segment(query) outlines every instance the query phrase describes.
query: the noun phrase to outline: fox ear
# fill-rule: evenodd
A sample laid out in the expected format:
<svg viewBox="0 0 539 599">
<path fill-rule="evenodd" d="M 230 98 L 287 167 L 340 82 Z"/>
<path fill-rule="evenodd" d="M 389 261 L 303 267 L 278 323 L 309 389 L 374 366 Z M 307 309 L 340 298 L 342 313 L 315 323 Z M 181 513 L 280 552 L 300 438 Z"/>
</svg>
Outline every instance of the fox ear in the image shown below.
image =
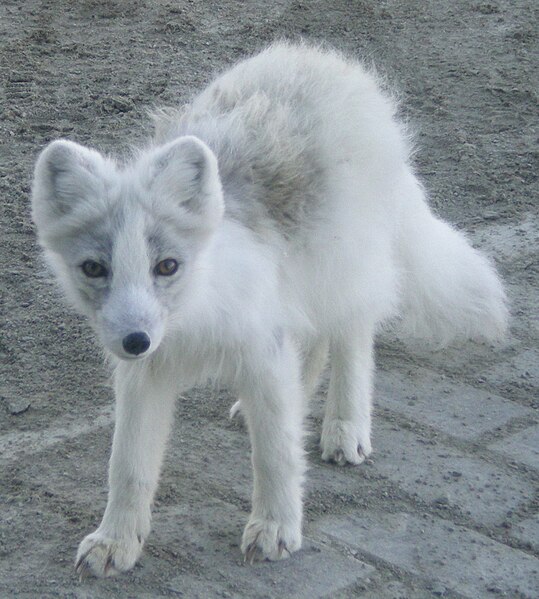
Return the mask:
<svg viewBox="0 0 539 599">
<path fill-rule="evenodd" d="M 150 185 L 158 198 L 165 197 L 178 205 L 185 211 L 185 215 L 193 219 L 197 226 L 213 229 L 219 224 L 224 212 L 224 204 L 216 157 L 213 153 L 204 143 L 194 136 L 186 136 L 173 141 L 158 149 L 152 157 L 151 171 L 152 177 Z"/>
<path fill-rule="evenodd" d="M 91 150 L 73 142 L 65 140 L 59 140 L 51 143 L 43 150 L 38 159 L 35 167 L 32 191 L 32 217 L 38 228 L 45 226 L 70 213 L 80 201 L 101 197 L 104 183 L 100 173 L 106 160 L 96 151 Z"/>
</svg>

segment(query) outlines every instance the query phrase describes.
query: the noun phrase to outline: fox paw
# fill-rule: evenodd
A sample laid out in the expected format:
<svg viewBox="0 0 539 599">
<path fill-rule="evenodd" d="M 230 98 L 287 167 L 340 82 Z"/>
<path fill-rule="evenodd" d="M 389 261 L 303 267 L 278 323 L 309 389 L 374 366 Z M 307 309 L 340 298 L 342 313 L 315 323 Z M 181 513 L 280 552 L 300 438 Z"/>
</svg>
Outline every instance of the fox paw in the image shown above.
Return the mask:
<svg viewBox="0 0 539 599">
<path fill-rule="evenodd" d="M 348 463 L 354 465 L 359 465 L 371 454 L 372 450 L 370 440 L 370 436 L 368 432 L 363 433 L 352 422 L 340 420 L 333 420 L 328 423 L 324 422 L 321 439 L 322 457 L 323 461 L 330 461 L 342 466 Z"/>
<path fill-rule="evenodd" d="M 109 577 L 128 570 L 132 568 L 141 554 L 143 543 L 143 539 L 136 537 L 132 539 L 112 539 L 97 531 L 85 538 L 80 544 L 77 555 L 75 568 L 81 580 L 91 575 L 101 578 Z"/>
<path fill-rule="evenodd" d="M 281 526 L 276 521 L 254 518 L 252 516 L 244 531 L 241 548 L 244 555 L 244 561 L 252 564 L 255 560 L 264 559 L 274 561 L 285 559 L 301 547 L 301 532 L 300 527 Z"/>
</svg>

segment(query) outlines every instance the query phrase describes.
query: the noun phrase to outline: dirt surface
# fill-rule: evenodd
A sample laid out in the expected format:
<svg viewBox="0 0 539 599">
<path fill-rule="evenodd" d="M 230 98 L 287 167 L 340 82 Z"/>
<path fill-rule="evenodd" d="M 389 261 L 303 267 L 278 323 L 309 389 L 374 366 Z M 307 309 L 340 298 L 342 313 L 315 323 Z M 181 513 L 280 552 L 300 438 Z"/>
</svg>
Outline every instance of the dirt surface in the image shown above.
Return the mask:
<svg viewBox="0 0 539 599">
<path fill-rule="evenodd" d="M 400 1 L 324 0 L 263 2 L 171 0 L 130 1 L 2 0 L 0 12 L 0 597 L 284 597 L 288 596 L 389 597 L 538 597 L 538 417 L 539 401 L 538 250 L 539 229 L 537 172 L 538 8 L 534 0 Z M 471 233 L 474 242 L 492 254 L 508 284 L 514 318 L 508 344 L 498 349 L 470 344 L 434 355 L 420 348 L 413 352 L 382 337 L 376 354 L 380 371 L 373 459 L 359 469 L 323 465 L 316 448 L 321 401 L 315 402 L 308 445 L 312 473 L 306 496 L 306 550 L 285 564 L 242 565 L 238 544 L 249 506 L 250 469 L 247 436 L 241 425 L 226 419 L 232 400 L 225 392 L 195 391 L 178 402 L 178 419 L 156 503 L 154 528 L 141 561 L 132 573 L 114 580 L 78 582 L 72 565 L 78 542 L 98 525 L 106 500 L 106 469 L 112 431 L 112 395 L 99 349 L 88 326 L 65 307 L 42 265 L 29 215 L 30 180 L 36 154 L 49 141 L 63 136 L 116 154 L 125 153 L 148 135 L 147 108 L 184 102 L 219 71 L 277 38 L 324 41 L 376 65 L 402 97 L 402 112 L 416 133 L 418 167 L 437 212 Z M 404 536 L 399 547 L 368 546 L 368 536 L 385 515 L 422 520 L 433 540 L 439 523 L 464 536 L 457 551 L 429 563 L 427 546 Z M 465 577 L 469 548 L 491 545 L 500 550 L 500 563 L 514 564 L 507 575 L 479 563 L 476 576 Z M 366 542 L 351 543 L 337 525 L 326 524 L 328 513 L 343 517 L 372 514 L 362 525 Z M 442 415 L 454 390 L 455 402 L 454 429 Z M 420 568 L 402 552 L 408 542 L 419 554 Z M 484 476 L 487 483 L 463 486 L 463 479 Z M 421 390 L 414 393 L 415 379 L 430 391 L 422 405 Z M 450 465 L 468 458 L 469 470 Z M 415 448 L 401 457 L 402 445 Z"/>
</svg>

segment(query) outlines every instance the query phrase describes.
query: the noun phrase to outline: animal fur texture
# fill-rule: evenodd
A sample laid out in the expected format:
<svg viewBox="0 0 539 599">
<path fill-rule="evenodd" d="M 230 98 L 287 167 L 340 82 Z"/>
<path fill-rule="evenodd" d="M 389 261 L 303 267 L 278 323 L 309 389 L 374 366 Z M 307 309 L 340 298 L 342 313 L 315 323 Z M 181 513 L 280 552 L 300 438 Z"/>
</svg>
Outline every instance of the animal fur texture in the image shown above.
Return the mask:
<svg viewBox="0 0 539 599">
<path fill-rule="evenodd" d="M 33 190 L 33 216 L 47 259 L 74 306 L 89 318 L 108 353 L 115 357 L 116 424 L 110 464 L 108 503 L 100 527 L 81 542 L 76 561 L 78 573 L 107 576 L 133 567 L 150 531 L 151 508 L 177 396 L 189 388 L 213 380 L 236 392 L 250 433 L 254 474 L 252 509 L 240 546 L 247 559 L 280 559 L 301 548 L 302 488 L 305 466 L 302 436 L 305 407 L 329 355 L 331 374 L 321 437 L 322 458 L 340 464 L 360 464 L 371 452 L 371 404 L 374 336 L 380 324 L 396 318 L 405 333 L 445 345 L 457 338 L 498 339 L 506 330 L 507 312 L 503 288 L 492 266 L 460 233 L 433 215 L 411 166 L 406 132 L 396 117 L 396 105 L 369 70 L 333 52 L 300 45 L 277 44 L 221 75 L 188 106 L 155 114 L 155 138 L 124 165 L 71 141 L 57 140 L 45 148 L 36 163 Z"/>
</svg>

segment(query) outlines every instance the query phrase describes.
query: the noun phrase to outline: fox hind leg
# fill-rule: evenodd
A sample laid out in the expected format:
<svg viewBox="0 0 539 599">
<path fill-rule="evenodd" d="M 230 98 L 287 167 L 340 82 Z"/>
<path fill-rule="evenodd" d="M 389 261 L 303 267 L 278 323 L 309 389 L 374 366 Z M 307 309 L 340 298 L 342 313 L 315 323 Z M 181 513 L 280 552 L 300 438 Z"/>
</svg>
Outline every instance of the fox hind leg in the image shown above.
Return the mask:
<svg viewBox="0 0 539 599">
<path fill-rule="evenodd" d="M 344 465 L 348 463 L 358 465 L 372 452 L 370 440 L 371 422 L 372 386 L 374 363 L 373 354 L 374 328 L 371 324 L 357 323 L 332 338 L 330 344 L 331 373 L 321 438 L 322 459 Z"/>
<path fill-rule="evenodd" d="M 313 396 L 317 389 L 320 382 L 320 376 L 327 364 L 328 359 L 329 343 L 328 339 L 324 337 L 318 337 L 312 341 L 303 345 L 302 358 L 303 358 L 302 371 L 302 379 L 305 397 L 307 401 Z"/>
<path fill-rule="evenodd" d="M 320 377 L 322 372 L 327 364 L 328 359 L 329 343 L 326 338 L 316 338 L 314 341 L 303 344 L 301 353 L 302 357 L 302 380 L 304 391 L 304 396 L 307 402 L 313 396 L 317 389 L 320 382 Z M 229 411 L 229 416 L 232 420 L 242 413 L 242 401 L 240 397 L 232 406 Z"/>
</svg>

